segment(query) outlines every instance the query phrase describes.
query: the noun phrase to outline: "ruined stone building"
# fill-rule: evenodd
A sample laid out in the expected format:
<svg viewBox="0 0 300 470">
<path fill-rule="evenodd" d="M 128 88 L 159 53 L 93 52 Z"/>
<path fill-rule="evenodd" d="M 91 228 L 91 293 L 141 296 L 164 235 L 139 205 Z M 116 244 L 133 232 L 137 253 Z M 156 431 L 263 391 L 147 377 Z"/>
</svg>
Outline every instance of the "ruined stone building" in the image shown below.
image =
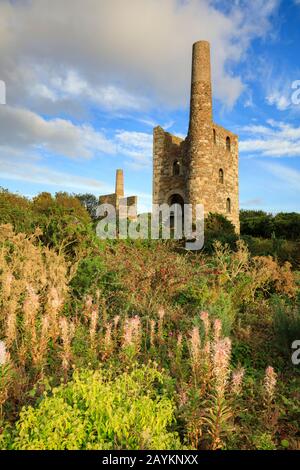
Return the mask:
<svg viewBox="0 0 300 470">
<path fill-rule="evenodd" d="M 153 157 L 153 203 L 158 204 L 166 203 L 191 204 L 203 204 L 205 215 L 211 212 L 225 215 L 235 226 L 239 233 L 238 161 L 238 136 L 213 122 L 212 109 L 212 95 L 210 53 L 210 44 L 205 41 L 198 41 L 193 46 L 190 110 L 189 128 L 187 137 L 183 139 L 166 132 L 160 127 L 154 128 Z"/>
<path fill-rule="evenodd" d="M 128 207 L 130 211 L 131 216 L 130 214 L 129 218 L 135 219 L 137 215 L 137 196 L 133 196 L 125 197 L 124 194 L 124 177 L 122 169 L 116 169 L 115 193 L 104 195 L 99 197 L 99 204 L 109 204 L 115 207 L 118 212 L 121 203 L 122 204 Z"/>
</svg>

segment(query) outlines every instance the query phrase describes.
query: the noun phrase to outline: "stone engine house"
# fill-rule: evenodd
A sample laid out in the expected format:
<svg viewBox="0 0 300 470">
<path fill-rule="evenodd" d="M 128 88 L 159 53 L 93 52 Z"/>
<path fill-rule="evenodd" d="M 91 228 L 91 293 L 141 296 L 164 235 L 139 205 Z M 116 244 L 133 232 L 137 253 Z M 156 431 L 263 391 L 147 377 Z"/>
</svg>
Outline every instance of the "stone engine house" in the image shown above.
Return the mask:
<svg viewBox="0 0 300 470">
<path fill-rule="evenodd" d="M 234 225 L 239 233 L 239 200 L 238 177 L 238 136 L 213 122 L 212 109 L 212 94 L 210 52 L 210 44 L 206 41 L 198 41 L 193 46 L 190 109 L 189 129 L 187 137 L 182 139 L 164 131 L 160 126 L 153 129 L 153 204 L 193 204 L 203 204 L 205 216 L 210 212 L 225 215 Z"/>
<path fill-rule="evenodd" d="M 137 216 L 137 196 L 133 196 L 125 197 L 124 192 L 124 175 L 122 169 L 117 169 L 116 172 L 115 189 L 115 193 L 99 196 L 99 204 L 109 204 L 115 207 L 118 214 L 119 214 L 120 205 L 122 204 L 128 207 L 130 211 L 130 216 L 129 214 L 127 218 L 135 220 Z"/>
</svg>

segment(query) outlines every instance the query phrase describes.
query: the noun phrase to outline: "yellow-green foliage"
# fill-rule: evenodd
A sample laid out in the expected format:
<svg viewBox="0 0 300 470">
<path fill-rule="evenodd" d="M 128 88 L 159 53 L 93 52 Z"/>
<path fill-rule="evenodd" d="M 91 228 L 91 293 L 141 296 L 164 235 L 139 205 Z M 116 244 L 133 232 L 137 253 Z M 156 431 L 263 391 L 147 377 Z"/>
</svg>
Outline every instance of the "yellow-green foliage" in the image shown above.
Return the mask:
<svg viewBox="0 0 300 470">
<path fill-rule="evenodd" d="M 50 396 L 45 397 L 36 408 L 29 407 L 21 410 L 20 419 L 16 426 L 17 430 L 15 437 L 11 437 L 11 448 L 16 449 L 48 449 L 52 450 L 73 449 L 179 449 L 181 445 L 176 433 L 169 430 L 174 420 L 174 405 L 165 388 L 165 377 L 154 367 L 141 366 L 134 368 L 132 372 L 126 372 L 115 378 L 111 374 L 100 369 L 95 372 L 90 371 L 74 372 L 72 381 L 53 390 Z"/>
</svg>

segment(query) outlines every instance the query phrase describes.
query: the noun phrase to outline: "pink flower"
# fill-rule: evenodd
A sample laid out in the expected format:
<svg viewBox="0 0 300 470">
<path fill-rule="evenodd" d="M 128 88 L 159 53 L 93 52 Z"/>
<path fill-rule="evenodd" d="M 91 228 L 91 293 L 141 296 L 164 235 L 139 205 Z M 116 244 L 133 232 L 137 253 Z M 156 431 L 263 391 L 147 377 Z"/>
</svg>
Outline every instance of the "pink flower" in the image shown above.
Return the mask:
<svg viewBox="0 0 300 470">
<path fill-rule="evenodd" d="M 231 342 L 229 338 L 225 338 L 220 340 L 219 340 L 213 344 L 213 358 L 212 356 L 213 364 L 213 373 L 215 380 L 217 394 L 220 396 L 224 395 L 225 389 L 229 374 L 229 366 L 231 351 Z"/>
<path fill-rule="evenodd" d="M 123 347 L 131 346 L 134 345 L 138 350 L 140 346 L 141 332 L 141 325 L 140 318 L 137 316 L 134 317 L 126 320 L 124 327 L 123 343 Z"/>
<path fill-rule="evenodd" d="M 120 316 L 118 315 L 116 315 L 113 320 L 114 324 L 114 325 L 115 330 L 118 326 L 120 320 Z"/>
<path fill-rule="evenodd" d="M 160 307 L 158 311 L 158 315 L 160 320 L 162 321 L 165 315 L 165 311 L 163 307 Z"/>
<path fill-rule="evenodd" d="M 269 366 L 266 369 L 265 373 L 264 382 L 264 389 L 266 398 L 270 401 L 273 399 L 276 385 L 277 381 L 277 375 L 275 372 L 273 367 Z"/>
<path fill-rule="evenodd" d="M 201 351 L 201 342 L 200 338 L 199 329 L 197 326 L 192 329 L 190 342 L 191 348 L 191 353 L 193 365 L 197 365 L 199 363 Z"/>
<path fill-rule="evenodd" d="M 6 346 L 4 342 L 5 341 L 0 341 L 0 366 L 5 365 L 7 361 L 8 357 L 7 351 L 6 350 Z"/>
<path fill-rule="evenodd" d="M 206 337 L 208 337 L 210 330 L 210 323 L 209 316 L 208 312 L 204 311 L 200 313 L 200 317 L 204 325 L 204 328 Z"/>
<path fill-rule="evenodd" d="M 240 393 L 245 370 L 243 369 L 245 368 L 240 368 L 233 372 L 232 377 L 231 387 L 232 391 L 235 395 L 238 395 Z"/>
<path fill-rule="evenodd" d="M 216 319 L 214 322 L 214 337 L 215 341 L 219 340 L 220 336 L 221 336 L 222 324 L 221 320 L 220 319 Z"/>
</svg>

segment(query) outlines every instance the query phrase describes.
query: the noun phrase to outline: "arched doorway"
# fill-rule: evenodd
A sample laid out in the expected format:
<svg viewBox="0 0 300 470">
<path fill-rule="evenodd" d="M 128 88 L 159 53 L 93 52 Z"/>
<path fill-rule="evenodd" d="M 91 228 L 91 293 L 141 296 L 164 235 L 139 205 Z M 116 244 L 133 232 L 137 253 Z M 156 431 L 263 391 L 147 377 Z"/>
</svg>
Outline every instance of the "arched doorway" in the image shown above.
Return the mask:
<svg viewBox="0 0 300 470">
<path fill-rule="evenodd" d="M 170 213 L 170 228 L 174 228 L 175 220 L 176 212 L 177 214 L 177 218 L 181 212 L 181 216 L 182 228 L 183 230 L 184 220 L 184 201 L 183 197 L 179 194 L 174 194 L 170 196 L 169 201 L 169 205 L 171 210 Z"/>
<path fill-rule="evenodd" d="M 183 197 L 179 194 L 174 194 L 170 196 L 169 201 L 169 205 L 171 206 L 175 204 L 179 204 L 183 209 L 184 205 L 184 202 Z"/>
</svg>

